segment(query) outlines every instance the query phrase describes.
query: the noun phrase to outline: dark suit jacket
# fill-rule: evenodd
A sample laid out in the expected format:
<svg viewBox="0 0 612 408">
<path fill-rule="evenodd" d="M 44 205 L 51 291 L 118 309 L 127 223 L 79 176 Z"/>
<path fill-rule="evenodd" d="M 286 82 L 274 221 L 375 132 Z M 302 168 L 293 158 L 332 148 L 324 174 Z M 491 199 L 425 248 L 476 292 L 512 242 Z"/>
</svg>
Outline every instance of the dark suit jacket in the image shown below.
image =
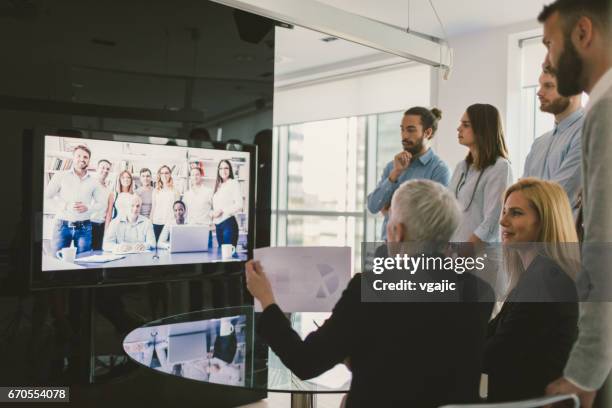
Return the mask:
<svg viewBox="0 0 612 408">
<path fill-rule="evenodd" d="M 488 335 L 485 352 L 485 372 L 489 375 L 488 400 L 494 402 L 517 400 L 543 396 L 546 386 L 552 381 L 561 377 L 570 351 L 578 333 L 577 325 L 578 315 L 577 294 L 573 281 L 550 259 L 538 256 L 526 270 L 516 286 L 510 293 L 500 312 L 489 324 Z M 545 302 L 533 302 L 539 297 Z"/>
<path fill-rule="evenodd" d="M 301 340 L 277 305 L 267 307 L 260 318 L 258 331 L 287 367 L 302 379 L 314 378 L 349 357 L 353 376 L 346 407 L 435 407 L 452 402 L 473 402 L 477 400 L 486 328 L 492 309 L 492 302 L 438 303 L 419 302 L 409 303 L 361 303 L 362 274 L 357 274 L 351 281 L 336 305 L 330 318 L 316 331 Z M 438 276 L 453 281 L 461 281 L 471 287 L 477 281 L 489 290 L 489 300 L 493 295 L 489 286 L 470 275 L 458 275 L 451 271 Z M 422 272 L 412 277 L 424 276 L 430 272 Z"/>
</svg>

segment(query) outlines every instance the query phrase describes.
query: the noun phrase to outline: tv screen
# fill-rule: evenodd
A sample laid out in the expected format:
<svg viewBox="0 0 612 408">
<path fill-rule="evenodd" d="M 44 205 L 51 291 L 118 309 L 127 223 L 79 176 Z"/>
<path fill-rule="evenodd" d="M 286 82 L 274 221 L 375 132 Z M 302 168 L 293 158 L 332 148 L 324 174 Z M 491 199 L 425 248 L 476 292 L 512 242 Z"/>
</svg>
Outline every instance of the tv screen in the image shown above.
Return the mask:
<svg viewBox="0 0 612 408">
<path fill-rule="evenodd" d="M 42 227 L 39 232 L 42 272 L 121 268 L 149 268 L 153 266 L 244 262 L 252 245 L 249 228 L 253 173 L 251 152 L 222 150 L 207 148 L 59 136 L 45 134 L 43 150 L 44 161 L 42 195 Z"/>
</svg>

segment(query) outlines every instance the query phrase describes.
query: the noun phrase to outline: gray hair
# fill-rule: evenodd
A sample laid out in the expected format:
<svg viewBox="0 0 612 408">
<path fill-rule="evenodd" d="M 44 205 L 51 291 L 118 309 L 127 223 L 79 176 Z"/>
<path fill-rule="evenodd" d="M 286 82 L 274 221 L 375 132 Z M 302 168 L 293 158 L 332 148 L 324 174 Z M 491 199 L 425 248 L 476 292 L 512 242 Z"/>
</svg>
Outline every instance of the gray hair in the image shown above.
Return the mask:
<svg viewBox="0 0 612 408">
<path fill-rule="evenodd" d="M 406 230 L 406 236 L 404 240 L 427 242 L 447 243 L 459 224 L 461 213 L 457 201 L 449 191 L 441 184 L 427 179 L 405 181 L 394 193 L 391 206 L 390 222 L 403 224 Z"/>
</svg>

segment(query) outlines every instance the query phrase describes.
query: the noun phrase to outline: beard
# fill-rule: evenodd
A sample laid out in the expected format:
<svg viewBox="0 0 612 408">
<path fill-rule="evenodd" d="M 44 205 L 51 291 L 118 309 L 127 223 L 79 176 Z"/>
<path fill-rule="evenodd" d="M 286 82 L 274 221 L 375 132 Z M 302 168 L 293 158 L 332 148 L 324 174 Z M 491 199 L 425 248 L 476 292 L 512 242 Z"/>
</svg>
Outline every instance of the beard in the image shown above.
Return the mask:
<svg viewBox="0 0 612 408">
<path fill-rule="evenodd" d="M 410 145 L 404 144 L 403 145 L 404 150 L 407 151 L 413 155 L 417 155 L 420 154 L 423 149 L 424 144 L 422 139 L 417 142 L 413 144 Z"/>
<path fill-rule="evenodd" d="M 556 72 L 558 92 L 565 97 L 580 94 L 584 89 L 581 83 L 581 79 L 584 68 L 583 62 L 578 54 L 576 49 L 568 35 L 564 35 L 564 51 L 560 56 L 558 62 Z"/>
<path fill-rule="evenodd" d="M 570 104 L 570 99 L 567 97 L 559 97 L 554 100 L 547 105 L 540 108 L 542 112 L 550 113 L 554 115 L 560 114 L 566 110 Z"/>
</svg>

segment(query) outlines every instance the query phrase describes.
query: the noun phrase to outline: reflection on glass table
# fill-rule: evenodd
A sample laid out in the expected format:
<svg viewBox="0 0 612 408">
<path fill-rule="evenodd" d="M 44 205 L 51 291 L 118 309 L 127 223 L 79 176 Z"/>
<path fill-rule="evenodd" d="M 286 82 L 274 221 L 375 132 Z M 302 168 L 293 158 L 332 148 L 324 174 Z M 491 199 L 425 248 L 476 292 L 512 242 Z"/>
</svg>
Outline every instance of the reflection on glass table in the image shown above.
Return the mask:
<svg viewBox="0 0 612 408">
<path fill-rule="evenodd" d="M 292 406 L 312 407 L 316 404 L 315 395 L 319 393 L 346 393 L 350 388 L 351 372 L 342 364 L 316 378 L 304 381 L 293 374 L 255 333 L 256 316 L 251 305 L 200 311 L 170 317 L 154 321 L 129 333 L 123 341 L 124 350 L 131 359 L 144 366 L 168 374 L 205 382 L 272 392 L 292 393 Z M 292 313 L 291 318 L 292 325 L 302 337 L 314 330 L 330 314 L 322 313 Z"/>
<path fill-rule="evenodd" d="M 149 250 L 136 253 L 131 253 L 118 255 L 111 252 L 95 251 L 89 251 L 81 253 L 75 258 L 73 262 L 61 261 L 57 257 L 45 254 L 42 259 L 42 267 L 43 271 L 80 269 L 85 268 L 100 268 L 133 267 L 187 264 L 247 261 L 247 254 L 245 250 L 241 250 L 228 257 L 223 258 L 221 248 L 214 248 L 210 251 L 188 252 L 173 253 L 167 249 Z"/>
</svg>

